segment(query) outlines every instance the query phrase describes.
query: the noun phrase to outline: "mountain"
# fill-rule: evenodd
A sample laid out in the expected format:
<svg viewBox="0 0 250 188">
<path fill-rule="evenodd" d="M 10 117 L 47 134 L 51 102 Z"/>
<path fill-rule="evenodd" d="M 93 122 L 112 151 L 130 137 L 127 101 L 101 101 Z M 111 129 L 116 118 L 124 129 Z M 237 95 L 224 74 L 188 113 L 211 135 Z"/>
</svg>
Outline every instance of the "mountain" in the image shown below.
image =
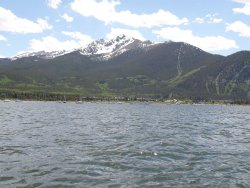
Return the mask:
<svg viewBox="0 0 250 188">
<path fill-rule="evenodd" d="M 14 60 L 27 57 L 35 57 L 45 59 L 50 59 L 74 52 L 77 52 L 83 55 L 91 56 L 95 56 L 96 60 L 100 60 L 101 61 L 110 59 L 123 53 L 130 50 L 145 50 L 151 48 L 149 47 L 154 45 L 156 44 L 150 41 L 141 41 L 137 39 L 131 38 L 124 35 L 120 35 L 113 39 L 109 40 L 107 40 L 101 39 L 93 42 L 84 47 L 77 49 L 73 49 L 68 51 L 62 50 L 64 51 L 52 51 L 48 52 L 44 51 L 34 52 L 28 52 L 22 53 L 12 58 L 12 60 Z"/>
<path fill-rule="evenodd" d="M 162 98 L 178 98 L 206 100 L 219 99 L 239 99 L 250 100 L 250 51 L 242 51 L 225 57 L 220 55 L 211 54 L 189 44 L 181 42 L 173 42 L 155 43 L 148 41 L 142 41 L 122 35 L 110 40 L 98 40 L 84 47 L 66 52 L 43 52 L 28 54 L 10 59 L 0 59 L 0 79 L 1 93 L 48 93 L 58 95 L 63 94 L 67 94 L 87 96 L 114 96 Z"/>
</svg>

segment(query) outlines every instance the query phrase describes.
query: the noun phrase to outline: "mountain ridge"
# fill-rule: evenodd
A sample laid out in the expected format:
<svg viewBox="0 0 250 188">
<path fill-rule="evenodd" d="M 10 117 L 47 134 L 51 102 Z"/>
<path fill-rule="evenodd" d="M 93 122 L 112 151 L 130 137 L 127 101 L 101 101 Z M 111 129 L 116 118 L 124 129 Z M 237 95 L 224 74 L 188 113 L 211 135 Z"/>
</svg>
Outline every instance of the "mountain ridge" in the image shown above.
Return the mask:
<svg viewBox="0 0 250 188">
<path fill-rule="evenodd" d="M 15 59 L 0 59 L 0 85 L 2 90 L 15 93 L 26 92 L 39 92 L 59 94 L 62 93 L 71 93 L 76 95 L 91 96 L 140 96 L 152 98 L 173 98 L 196 99 L 208 100 L 217 99 L 250 99 L 250 51 L 241 51 L 227 56 L 223 56 L 209 53 L 189 44 L 182 42 L 175 42 L 153 43 L 149 41 L 141 41 L 123 36 L 119 36 L 110 42 L 103 40 L 95 42 L 84 48 L 80 49 L 52 58 L 44 58 L 40 56 L 35 56 L 23 57 Z"/>
<path fill-rule="evenodd" d="M 123 53 L 128 50 L 134 49 L 135 48 L 139 48 L 143 49 L 156 44 L 148 40 L 147 41 L 143 41 L 130 37 L 125 36 L 127 35 L 120 35 L 110 40 L 106 39 L 101 39 L 94 41 L 83 47 L 78 48 L 76 49 L 57 51 L 47 51 L 29 52 L 25 52 L 15 56 L 10 59 L 14 60 L 26 57 L 37 57 L 45 59 L 51 59 L 64 55 L 74 52 L 78 52 L 83 55 L 91 56 L 93 55 L 97 55 L 101 56 L 100 60 L 107 60 Z"/>
</svg>

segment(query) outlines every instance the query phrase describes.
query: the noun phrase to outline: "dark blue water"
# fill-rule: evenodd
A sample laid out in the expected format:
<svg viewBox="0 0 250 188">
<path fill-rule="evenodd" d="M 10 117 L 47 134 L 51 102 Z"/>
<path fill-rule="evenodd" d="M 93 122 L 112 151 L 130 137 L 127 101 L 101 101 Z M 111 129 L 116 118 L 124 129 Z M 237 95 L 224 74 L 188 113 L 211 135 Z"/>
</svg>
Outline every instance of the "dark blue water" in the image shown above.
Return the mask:
<svg viewBox="0 0 250 188">
<path fill-rule="evenodd" d="M 52 102 L 0 102 L 0 187 L 143 187 L 250 187 L 250 107 L 242 106 L 210 105 L 177 105 L 155 104 L 129 104 L 85 103 L 81 104 L 69 103 L 63 104 Z"/>
</svg>

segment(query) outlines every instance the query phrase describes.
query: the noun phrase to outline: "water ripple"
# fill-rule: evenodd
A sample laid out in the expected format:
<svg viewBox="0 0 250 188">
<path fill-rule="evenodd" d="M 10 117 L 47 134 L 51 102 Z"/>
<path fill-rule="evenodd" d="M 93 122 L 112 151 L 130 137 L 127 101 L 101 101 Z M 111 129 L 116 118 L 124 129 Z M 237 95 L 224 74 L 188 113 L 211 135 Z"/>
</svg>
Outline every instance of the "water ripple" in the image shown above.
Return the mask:
<svg viewBox="0 0 250 188">
<path fill-rule="evenodd" d="M 79 105 L 72 103 L 63 104 L 51 102 L 36 102 L 6 103 L 0 102 L 0 187 L 111 187 L 250 187 L 250 123 L 250 108 L 239 106 L 213 105 L 179 105 L 147 104 L 137 103 L 133 104 L 99 103 L 86 103 Z"/>
</svg>

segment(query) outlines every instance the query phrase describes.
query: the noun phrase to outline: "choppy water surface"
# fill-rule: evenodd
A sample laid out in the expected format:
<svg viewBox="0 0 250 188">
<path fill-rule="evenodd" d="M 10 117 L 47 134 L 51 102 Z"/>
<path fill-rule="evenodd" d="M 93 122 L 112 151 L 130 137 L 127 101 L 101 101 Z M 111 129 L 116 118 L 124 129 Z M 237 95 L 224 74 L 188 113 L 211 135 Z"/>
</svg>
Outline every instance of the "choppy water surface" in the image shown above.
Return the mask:
<svg viewBox="0 0 250 188">
<path fill-rule="evenodd" d="M 62 104 L 51 102 L 22 102 L 18 103 L 12 102 L 8 103 L 0 102 L 0 187 L 250 187 L 250 107 L 218 105 L 176 105 L 154 104 L 122 104 L 90 103 L 76 104 L 72 103 Z"/>
</svg>

